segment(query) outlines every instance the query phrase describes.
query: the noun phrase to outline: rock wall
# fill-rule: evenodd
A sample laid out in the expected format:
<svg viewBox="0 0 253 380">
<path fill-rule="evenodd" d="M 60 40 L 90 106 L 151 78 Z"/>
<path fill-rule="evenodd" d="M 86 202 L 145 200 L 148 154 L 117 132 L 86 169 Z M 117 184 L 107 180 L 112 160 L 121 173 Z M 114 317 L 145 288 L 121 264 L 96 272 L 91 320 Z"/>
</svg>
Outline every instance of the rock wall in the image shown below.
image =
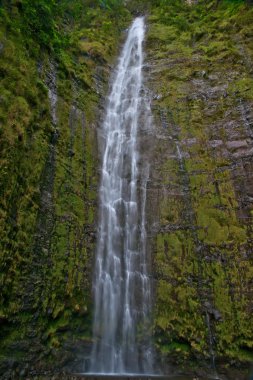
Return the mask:
<svg viewBox="0 0 253 380">
<path fill-rule="evenodd" d="M 2 18 L 0 39 L 1 43 L 0 60 L 1 90 L 0 100 L 1 146 L 1 212 L 0 216 L 1 266 L 1 301 L 0 322 L 1 328 L 0 377 L 4 379 L 34 377 L 45 374 L 47 378 L 67 367 L 71 371 L 84 371 L 86 357 L 90 352 L 92 324 L 92 272 L 96 231 L 97 198 L 99 175 L 99 156 L 97 146 L 97 131 L 103 112 L 103 106 L 111 67 L 118 53 L 119 37 L 125 24 L 129 25 L 129 14 L 124 15 L 124 21 L 120 22 L 122 14 L 112 23 L 113 14 L 110 10 L 102 12 L 100 8 L 91 7 L 87 9 L 91 14 L 89 22 L 86 14 L 72 26 L 69 37 L 73 40 L 66 50 L 56 54 L 41 50 L 37 46 L 27 47 L 22 33 L 14 29 L 8 20 Z M 18 10 L 14 2 L 8 11 L 16 22 L 20 22 Z"/>
<path fill-rule="evenodd" d="M 133 13 L 148 9 L 145 71 L 146 85 L 152 97 L 153 129 L 148 133 L 141 131 L 140 142 L 143 155 L 151 164 L 148 185 L 147 211 L 149 248 L 152 259 L 154 306 L 153 329 L 158 365 L 167 373 L 172 365 L 201 376 L 202 368 L 210 368 L 210 372 L 218 372 L 231 379 L 244 379 L 244 370 L 253 359 L 253 335 L 251 317 L 253 305 L 252 222 L 253 181 L 252 172 L 253 79 L 252 66 L 253 58 L 252 37 L 253 9 L 242 1 L 201 1 L 188 7 L 184 1 L 151 1 L 146 3 L 134 0 L 125 3 Z M 49 378 L 65 369 L 83 371 L 90 351 L 92 322 L 91 285 L 93 257 L 96 231 L 97 189 L 99 178 L 99 155 L 97 151 L 97 133 L 110 73 L 124 27 L 130 23 L 131 16 L 125 8 L 116 15 L 109 10 L 89 6 L 87 14 L 63 23 L 63 29 L 69 30 L 70 45 L 58 54 L 39 49 L 34 41 L 26 40 L 18 27 L 13 26 L 10 20 L 18 20 L 20 1 L 8 3 L 8 18 L 4 17 L 0 3 L 0 74 L 1 180 L 0 239 L 1 243 L 0 374 L 5 379 L 42 376 Z"/>
<path fill-rule="evenodd" d="M 218 7 L 214 2 L 189 7 L 178 4 L 154 8 L 148 19 L 149 27 L 146 45 L 148 85 L 153 95 L 152 105 L 154 121 L 151 179 L 149 184 L 148 209 L 153 257 L 155 300 L 154 329 L 157 349 L 162 355 L 165 368 L 170 363 L 186 366 L 209 366 L 212 371 L 226 372 L 225 366 L 233 366 L 231 378 L 235 378 L 235 368 L 253 360 L 253 332 L 251 319 L 253 290 L 252 283 L 252 221 L 253 183 L 252 179 L 253 123 L 252 61 L 253 57 L 251 24 L 253 19 L 252 9 L 243 5 L 223 4 Z"/>
</svg>

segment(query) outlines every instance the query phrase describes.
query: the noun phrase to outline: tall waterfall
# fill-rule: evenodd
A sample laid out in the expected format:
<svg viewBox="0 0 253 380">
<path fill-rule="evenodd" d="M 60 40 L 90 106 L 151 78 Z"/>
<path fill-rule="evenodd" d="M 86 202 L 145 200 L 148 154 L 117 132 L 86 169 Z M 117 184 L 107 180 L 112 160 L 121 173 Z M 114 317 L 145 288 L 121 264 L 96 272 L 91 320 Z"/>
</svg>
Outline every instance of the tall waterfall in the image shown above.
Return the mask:
<svg viewBox="0 0 253 380">
<path fill-rule="evenodd" d="M 149 108 L 143 92 L 142 76 L 143 54 L 142 47 L 145 29 L 143 17 L 137 17 L 133 23 L 130 29 L 120 57 L 109 97 L 102 131 L 103 137 L 103 156 L 100 191 L 100 214 L 94 283 L 95 305 L 93 333 L 94 342 L 91 358 L 91 366 L 90 371 L 94 373 L 116 374 L 131 373 L 152 373 L 152 351 L 149 338 L 150 292 L 150 280 L 148 274 L 148 263 L 146 251 L 145 211 L 146 195 L 147 171 L 143 165 L 141 171 L 137 140 L 141 122 L 143 125 L 143 108 Z"/>
</svg>

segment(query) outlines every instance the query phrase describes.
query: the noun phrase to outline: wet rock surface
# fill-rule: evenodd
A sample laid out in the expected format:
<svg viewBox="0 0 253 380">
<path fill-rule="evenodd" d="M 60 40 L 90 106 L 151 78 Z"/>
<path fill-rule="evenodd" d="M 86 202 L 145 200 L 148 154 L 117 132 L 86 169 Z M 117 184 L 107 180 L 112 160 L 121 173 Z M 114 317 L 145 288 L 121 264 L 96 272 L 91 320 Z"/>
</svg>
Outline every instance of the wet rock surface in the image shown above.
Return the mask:
<svg viewBox="0 0 253 380">
<path fill-rule="evenodd" d="M 248 314 L 252 307 L 252 244 L 253 142 L 252 138 L 253 106 L 253 94 L 236 84 L 241 80 L 252 81 L 252 75 L 249 63 L 253 53 L 249 39 L 235 45 L 237 57 L 232 59 L 228 54 L 225 59 L 217 44 L 215 55 L 207 52 L 204 47 L 216 40 L 218 31 L 214 29 L 212 24 L 221 14 L 213 12 L 208 25 L 203 22 L 201 28 L 207 32 L 196 42 L 189 31 L 176 31 L 172 26 L 169 32 L 178 36 L 168 43 L 162 34 L 171 20 L 162 24 L 158 13 L 150 17 L 149 37 L 147 41 L 147 61 L 148 85 L 153 95 L 152 108 L 154 117 L 153 144 L 150 153 L 152 160 L 151 175 L 148 188 L 148 205 L 147 209 L 150 226 L 150 242 L 153 246 L 155 329 L 157 347 L 165 358 L 162 367 L 168 361 L 180 364 L 189 360 L 196 365 L 210 366 L 214 371 L 231 379 L 247 378 L 247 368 L 253 357 L 252 346 L 253 329 Z M 220 37 L 224 46 L 236 37 L 232 30 Z M 231 365 L 231 371 L 224 370 Z"/>
<path fill-rule="evenodd" d="M 253 309 L 253 237 L 252 214 L 253 192 L 253 143 L 252 10 L 241 4 L 235 9 L 230 1 L 225 8 L 213 1 L 185 8 L 175 3 L 168 8 L 154 7 L 149 13 L 146 45 L 145 85 L 152 100 L 153 130 L 141 131 L 140 142 L 143 158 L 151 163 L 150 176 L 147 186 L 147 228 L 152 265 L 154 321 L 156 360 L 162 373 L 174 373 L 176 379 L 198 379 L 217 378 L 236 380 L 249 379 L 248 366 L 253 359 L 252 346 L 253 336 L 251 316 Z M 1 143 L 1 199 L 0 229 L 3 259 L 1 284 L 2 288 L 0 377 L 4 379 L 79 379 L 88 366 L 91 343 L 91 285 L 96 226 L 99 155 L 97 150 L 98 126 L 104 111 L 104 99 L 112 64 L 107 58 L 114 55 L 118 32 L 111 36 L 100 28 L 93 28 L 80 34 L 73 67 L 67 61 L 55 70 L 47 56 L 38 65 L 21 44 L 16 48 L 15 42 L 4 38 L 0 48 L 5 77 L 0 97 L 1 121 L 6 128 Z M 103 40 L 99 44 L 86 41 L 88 32 Z"/>
<path fill-rule="evenodd" d="M 62 61 L 56 63 L 45 53 L 37 63 L 33 57 L 28 57 L 26 46 L 18 45 L 17 36 L 8 35 L 5 46 L 1 53 L 0 69 L 9 67 L 1 91 L 9 96 L 9 87 L 16 89 L 12 91 L 11 105 L 0 101 L 1 115 L 4 121 L 4 133 L 1 137 L 1 207 L 0 211 L 1 271 L 1 303 L 0 320 L 1 328 L 0 377 L 4 379 L 53 378 L 55 374 L 60 378 L 65 378 L 63 372 L 85 371 L 91 348 L 92 312 L 91 299 L 93 255 L 95 250 L 98 179 L 99 175 L 98 164 L 97 133 L 99 121 L 102 117 L 104 99 L 108 85 L 109 59 L 113 59 L 117 36 L 112 31 L 105 36 L 107 43 L 103 53 L 108 55 L 96 69 L 98 60 L 88 59 L 91 68 L 87 69 L 82 57 L 85 46 L 76 45 L 74 62 L 81 61 L 74 74 Z M 80 78 L 85 73 L 85 82 Z M 6 131 L 11 131 L 13 135 L 8 135 Z"/>
</svg>

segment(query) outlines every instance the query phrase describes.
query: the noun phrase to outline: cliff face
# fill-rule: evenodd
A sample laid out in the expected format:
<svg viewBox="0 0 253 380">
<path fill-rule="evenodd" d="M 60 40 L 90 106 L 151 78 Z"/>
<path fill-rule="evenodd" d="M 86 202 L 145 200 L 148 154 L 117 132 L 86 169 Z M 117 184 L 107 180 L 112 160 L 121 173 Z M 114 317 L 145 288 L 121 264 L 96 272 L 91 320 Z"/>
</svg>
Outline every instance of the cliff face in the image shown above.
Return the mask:
<svg viewBox="0 0 253 380">
<path fill-rule="evenodd" d="M 153 94 L 153 114 L 155 118 L 154 146 L 152 154 L 153 165 L 149 191 L 150 230 L 153 237 L 153 264 L 155 280 L 155 315 L 154 325 L 157 347 L 169 361 L 180 363 L 189 360 L 198 361 L 198 365 L 204 360 L 213 368 L 222 364 L 236 365 L 253 360 L 253 332 L 251 319 L 248 314 L 252 312 L 252 220 L 253 184 L 252 178 L 253 129 L 252 25 L 253 11 L 242 4 L 223 3 L 218 6 L 210 1 L 209 5 L 201 4 L 190 7 L 180 5 L 154 8 L 149 18 L 149 28 L 147 42 L 147 64 L 148 84 Z M 155 222 L 153 216 L 155 209 L 157 213 Z"/>
<path fill-rule="evenodd" d="M 247 366 L 253 359 L 252 302 L 252 257 L 253 145 L 252 140 L 253 110 L 253 56 L 252 35 L 253 9 L 242 2 L 205 2 L 190 6 L 181 1 L 155 2 L 150 3 L 146 44 L 146 86 L 151 92 L 154 124 L 151 136 L 144 136 L 140 143 L 152 147 L 146 154 L 151 163 L 147 210 L 150 250 L 153 262 L 154 294 L 154 330 L 157 355 L 165 369 L 171 364 L 186 367 L 218 367 L 218 371 L 225 371 L 224 367 L 232 368 L 231 380 L 237 367 Z M 130 13 L 122 5 L 118 10 L 106 9 L 88 3 L 82 17 L 68 9 L 59 30 L 68 35 L 69 41 L 65 48 L 50 52 L 23 34 L 20 24 L 20 1 L 12 1 L 8 7 L 1 3 L 0 58 L 1 196 L 0 223 L 1 257 L 1 305 L 0 318 L 1 334 L 0 373 L 7 378 L 61 370 L 65 367 L 81 370 L 78 366 L 89 353 L 92 323 L 91 284 L 96 229 L 97 195 L 99 176 L 99 155 L 97 149 L 97 129 L 104 112 L 103 106 L 111 68 L 116 56 L 121 32 L 130 22 Z M 132 11 L 144 6 L 133 1 L 126 4 Z"/>
<path fill-rule="evenodd" d="M 86 347 L 90 348 L 92 324 L 91 287 L 94 247 L 96 231 L 95 224 L 97 209 L 97 189 L 99 170 L 97 143 L 97 129 L 103 110 L 103 103 L 107 90 L 110 67 L 117 54 L 119 39 L 124 23 L 130 24 L 129 15 L 118 14 L 116 21 L 113 11 L 86 5 L 86 14 L 80 14 L 74 25 L 68 13 L 64 15 L 62 28 L 70 41 L 65 48 L 52 53 L 40 46 L 38 40 L 31 40 L 22 32 L 18 1 L 1 8 L 0 63 L 1 89 L 0 101 L 1 145 L 1 218 L 0 224 L 1 256 L 1 310 L 0 314 L 1 334 L 0 373 L 5 378 L 26 376 L 28 372 L 33 376 L 41 371 L 63 369 L 66 362 L 71 363 L 78 359 L 80 346 L 82 366 L 85 358 Z"/>
</svg>

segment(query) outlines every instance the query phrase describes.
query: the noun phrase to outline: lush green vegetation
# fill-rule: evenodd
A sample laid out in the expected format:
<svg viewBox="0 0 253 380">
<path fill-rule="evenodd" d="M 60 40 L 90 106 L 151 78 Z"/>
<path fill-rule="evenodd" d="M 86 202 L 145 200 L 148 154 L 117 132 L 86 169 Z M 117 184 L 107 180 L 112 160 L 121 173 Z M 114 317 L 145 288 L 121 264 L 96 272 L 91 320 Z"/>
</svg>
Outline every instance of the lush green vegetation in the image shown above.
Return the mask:
<svg viewBox="0 0 253 380">
<path fill-rule="evenodd" d="M 2 1 L 0 9 L 0 91 L 1 201 L 0 217 L 1 263 L 0 285 L 1 289 L 0 317 L 1 329 L 0 373 L 9 371 L 9 358 L 22 362 L 42 361 L 49 368 L 54 361 L 60 364 L 71 359 L 71 353 L 63 349 L 65 342 L 80 341 L 84 344 L 91 339 L 91 266 L 94 249 L 94 218 L 96 214 L 97 182 L 97 160 L 95 126 L 97 122 L 98 105 L 107 88 L 109 68 L 116 56 L 122 29 L 129 24 L 131 16 L 118 2 L 80 1 Z M 57 126 L 52 118 L 52 106 L 48 94 L 49 88 L 57 94 L 56 110 Z"/>
<path fill-rule="evenodd" d="M 157 283 L 154 322 L 155 342 L 158 352 L 180 365 L 198 365 L 203 361 L 208 363 L 213 350 L 220 363 L 226 366 L 252 361 L 252 324 L 249 316 L 252 305 L 250 298 L 252 267 L 248 252 L 252 252 L 252 215 L 247 208 L 244 219 L 240 219 L 243 207 L 240 183 L 231 168 L 243 162 L 241 168 L 247 168 L 248 162 L 237 156 L 238 152 L 231 150 L 228 155 L 211 146 L 210 142 L 224 145 L 234 137 L 246 140 L 244 111 L 253 107 L 252 66 L 253 59 L 252 40 L 253 10 L 249 1 L 235 0 L 201 1 L 191 7 L 180 0 L 127 1 L 113 0 L 1 0 L 0 5 L 0 179 L 1 302 L 0 313 L 1 335 L 0 370 L 5 372 L 11 358 L 22 364 L 34 361 L 43 368 L 61 365 L 73 358 L 66 347 L 89 344 L 91 340 L 91 276 L 95 237 L 95 220 L 97 211 L 98 157 L 96 146 L 96 126 L 101 113 L 99 105 L 107 90 L 110 69 L 116 58 L 123 30 L 129 25 L 133 14 L 146 13 L 149 26 L 146 44 L 147 60 L 156 67 L 147 84 L 154 94 L 154 117 L 158 129 L 163 115 L 168 125 L 165 138 L 154 144 L 154 163 L 164 190 L 158 200 L 160 231 L 154 239 L 154 271 Z M 52 107 L 48 95 L 48 87 L 57 91 L 57 126 L 52 120 Z M 182 162 L 178 162 L 176 142 L 186 153 Z M 172 195 L 165 192 L 172 187 Z"/>
<path fill-rule="evenodd" d="M 155 114 L 158 126 L 162 115 L 167 125 L 166 135 L 174 142 L 165 144 L 160 140 L 154 154 L 161 166 L 159 174 L 163 185 L 170 195 L 162 195 L 159 210 L 163 233 L 158 234 L 157 239 L 155 266 L 157 275 L 157 292 L 155 326 L 157 347 L 168 357 L 179 363 L 185 363 L 189 359 L 191 365 L 202 357 L 211 362 L 213 355 L 217 356 L 218 363 L 235 361 L 250 362 L 252 358 L 252 326 L 247 316 L 248 308 L 251 302 L 248 295 L 249 279 L 252 275 L 252 262 L 249 257 L 244 259 L 251 248 L 252 221 L 250 207 L 243 211 L 238 190 L 238 180 L 233 178 L 233 165 L 248 162 L 247 157 L 237 158 L 235 151 L 228 154 L 212 144 L 225 144 L 229 141 L 244 139 L 248 135 L 247 124 L 243 125 L 240 105 L 252 108 L 252 64 L 253 60 L 252 37 L 253 8 L 243 1 L 200 1 L 190 8 L 181 2 L 162 1 L 153 7 L 149 17 L 150 24 L 147 45 L 148 57 L 156 68 L 155 73 L 149 84 L 158 96 L 154 103 Z M 182 163 L 177 158 L 177 144 L 181 147 L 183 156 Z M 241 219 L 240 212 L 245 216 Z"/>
<path fill-rule="evenodd" d="M 89 25 L 96 14 L 100 11 L 100 13 L 107 12 L 113 17 L 117 14 L 119 16 L 124 10 L 123 5 L 121 0 L 98 0 L 94 1 L 86 0 L 82 1 L 78 0 L 69 1 L 63 0 L 39 0 L 35 2 L 30 0 L 16 0 L 10 1 L 3 1 L 1 7 L 1 15 L 7 20 L 6 27 L 11 30 L 18 32 L 20 29 L 24 36 L 26 44 L 37 42 L 42 49 L 59 51 L 60 48 L 66 48 L 70 42 L 70 31 L 74 24 L 75 29 L 79 28 L 85 25 Z"/>
</svg>

